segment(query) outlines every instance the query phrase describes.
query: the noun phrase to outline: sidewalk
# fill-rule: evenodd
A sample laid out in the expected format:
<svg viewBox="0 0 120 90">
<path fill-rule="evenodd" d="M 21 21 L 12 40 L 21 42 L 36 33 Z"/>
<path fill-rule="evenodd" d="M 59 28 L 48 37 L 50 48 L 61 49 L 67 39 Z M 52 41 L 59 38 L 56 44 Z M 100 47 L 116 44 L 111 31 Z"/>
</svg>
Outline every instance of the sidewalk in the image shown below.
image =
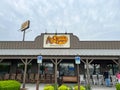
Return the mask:
<svg viewBox="0 0 120 90">
<path fill-rule="evenodd" d="M 92 86 L 92 90 L 116 90 L 114 86 L 110 87 L 100 86 Z M 26 84 L 26 88 L 28 88 L 28 90 L 36 90 L 36 84 Z M 39 86 L 39 90 L 44 90 L 44 88 L 45 84 L 40 84 Z"/>
<path fill-rule="evenodd" d="M 26 84 L 26 86 L 25 87 L 29 90 L 36 90 L 36 84 Z M 39 86 L 39 90 L 44 90 L 44 88 L 45 84 L 40 84 Z"/>
<path fill-rule="evenodd" d="M 115 87 L 111 86 L 113 87 L 100 86 L 92 86 L 92 90 L 116 90 Z"/>
</svg>

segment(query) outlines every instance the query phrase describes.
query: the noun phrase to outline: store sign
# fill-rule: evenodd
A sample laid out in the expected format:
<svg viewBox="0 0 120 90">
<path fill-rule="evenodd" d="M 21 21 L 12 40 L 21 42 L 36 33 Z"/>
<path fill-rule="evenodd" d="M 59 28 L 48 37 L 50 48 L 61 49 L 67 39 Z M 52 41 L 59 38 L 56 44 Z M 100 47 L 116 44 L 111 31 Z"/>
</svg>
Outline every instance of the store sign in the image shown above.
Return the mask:
<svg viewBox="0 0 120 90">
<path fill-rule="evenodd" d="M 76 64 L 80 64 L 80 57 L 78 56 L 75 57 L 75 62 Z"/>
<path fill-rule="evenodd" d="M 37 59 L 37 63 L 42 63 L 42 56 L 38 56 Z"/>
<path fill-rule="evenodd" d="M 30 24 L 30 20 L 28 20 L 22 24 L 21 27 L 21 31 L 23 31 L 29 28 Z"/>
<path fill-rule="evenodd" d="M 70 35 L 44 35 L 44 43 L 43 47 L 46 48 L 70 48 Z"/>
</svg>

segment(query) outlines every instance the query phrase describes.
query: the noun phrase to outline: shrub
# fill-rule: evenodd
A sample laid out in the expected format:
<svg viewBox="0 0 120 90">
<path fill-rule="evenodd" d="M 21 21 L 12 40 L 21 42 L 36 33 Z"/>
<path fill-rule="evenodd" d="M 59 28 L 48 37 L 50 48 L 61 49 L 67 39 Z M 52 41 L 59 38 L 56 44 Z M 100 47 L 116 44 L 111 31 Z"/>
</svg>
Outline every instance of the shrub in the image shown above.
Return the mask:
<svg viewBox="0 0 120 90">
<path fill-rule="evenodd" d="M 118 82 L 116 85 L 116 90 L 120 90 L 120 84 Z"/>
<path fill-rule="evenodd" d="M 70 88 L 66 85 L 62 84 L 64 85 L 62 85 L 57 89 L 60 90 L 70 90 Z"/>
<path fill-rule="evenodd" d="M 58 87 L 57 84 L 51 85 L 49 85 L 49 84 L 45 86 L 44 89 L 45 90 L 73 90 L 74 87 L 74 90 L 78 90 L 78 86 L 77 85 L 73 87 L 74 86 L 70 86 L 63 84 L 62 85 Z M 85 87 L 84 86 L 80 86 L 80 90 L 88 90 L 90 89 L 85 89 Z"/>
<path fill-rule="evenodd" d="M 80 86 L 80 90 L 86 90 L 84 86 Z M 76 86 L 75 85 L 74 90 L 78 90 L 78 86 Z"/>
<path fill-rule="evenodd" d="M 91 90 L 91 86 L 90 85 L 86 85 L 88 86 L 85 86 L 86 90 Z"/>
<path fill-rule="evenodd" d="M 48 84 L 48 86 L 47 84 L 44 88 L 44 90 L 54 90 L 54 87 L 53 86 Z"/>
<path fill-rule="evenodd" d="M 56 82 L 54 85 L 53 83 L 54 90 L 57 90 L 58 88 L 58 84 Z"/>
<path fill-rule="evenodd" d="M 8 80 L 4 81 L 0 81 L 0 90 L 20 90 L 20 88 L 21 84 L 17 81 L 13 80 Z"/>
</svg>

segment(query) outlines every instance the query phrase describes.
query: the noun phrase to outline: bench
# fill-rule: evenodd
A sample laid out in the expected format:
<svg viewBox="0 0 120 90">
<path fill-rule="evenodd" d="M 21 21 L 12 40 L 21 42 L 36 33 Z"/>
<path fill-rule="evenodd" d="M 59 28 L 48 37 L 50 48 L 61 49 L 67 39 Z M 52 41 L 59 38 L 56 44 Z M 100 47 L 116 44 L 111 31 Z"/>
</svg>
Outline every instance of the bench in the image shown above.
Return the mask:
<svg viewBox="0 0 120 90">
<path fill-rule="evenodd" d="M 77 76 L 63 76 L 62 79 L 63 84 L 65 82 L 77 82 Z"/>
</svg>

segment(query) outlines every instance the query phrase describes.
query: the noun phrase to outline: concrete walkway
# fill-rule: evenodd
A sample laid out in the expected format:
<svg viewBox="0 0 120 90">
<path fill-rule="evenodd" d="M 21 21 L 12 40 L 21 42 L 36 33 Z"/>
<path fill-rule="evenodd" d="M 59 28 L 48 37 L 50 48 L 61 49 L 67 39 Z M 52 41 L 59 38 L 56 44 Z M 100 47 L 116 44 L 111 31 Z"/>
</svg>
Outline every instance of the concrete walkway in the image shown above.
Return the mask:
<svg viewBox="0 0 120 90">
<path fill-rule="evenodd" d="M 110 87 L 102 86 L 92 86 L 92 90 L 116 90 L 114 86 Z M 29 90 L 36 90 L 36 84 L 26 84 L 26 88 Z M 40 84 L 39 86 L 39 90 L 44 90 L 44 88 L 45 84 Z"/>
<path fill-rule="evenodd" d="M 113 87 L 100 86 L 92 86 L 92 90 L 116 90 L 115 87 L 111 86 Z"/>
</svg>

